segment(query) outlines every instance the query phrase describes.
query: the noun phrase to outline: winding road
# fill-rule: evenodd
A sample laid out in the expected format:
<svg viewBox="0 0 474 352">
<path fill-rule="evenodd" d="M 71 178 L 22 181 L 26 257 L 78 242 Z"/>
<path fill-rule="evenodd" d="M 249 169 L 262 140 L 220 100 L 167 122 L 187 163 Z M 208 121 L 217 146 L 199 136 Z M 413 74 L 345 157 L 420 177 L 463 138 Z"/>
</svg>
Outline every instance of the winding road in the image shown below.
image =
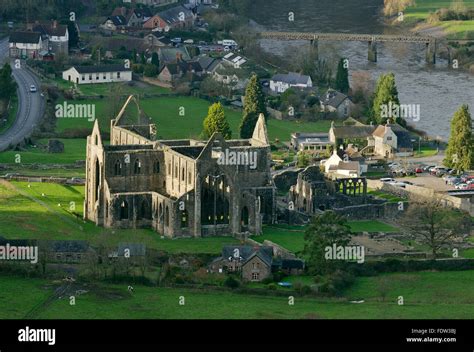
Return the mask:
<svg viewBox="0 0 474 352">
<path fill-rule="evenodd" d="M 22 142 L 25 138 L 29 137 L 43 116 L 45 105 L 44 99 L 41 95 L 40 85 L 40 81 L 37 76 L 27 69 L 25 63 L 21 61 L 21 68 L 16 68 L 12 65 L 13 76 L 17 83 L 18 87 L 17 93 L 18 95 L 19 107 L 16 119 L 12 126 L 4 133 L 0 135 L 0 151 L 3 151 L 12 145 Z M 8 58 L 8 38 L 0 40 L 0 62 L 3 64 Z M 35 93 L 30 93 L 30 85 L 35 85 L 39 91 Z"/>
</svg>

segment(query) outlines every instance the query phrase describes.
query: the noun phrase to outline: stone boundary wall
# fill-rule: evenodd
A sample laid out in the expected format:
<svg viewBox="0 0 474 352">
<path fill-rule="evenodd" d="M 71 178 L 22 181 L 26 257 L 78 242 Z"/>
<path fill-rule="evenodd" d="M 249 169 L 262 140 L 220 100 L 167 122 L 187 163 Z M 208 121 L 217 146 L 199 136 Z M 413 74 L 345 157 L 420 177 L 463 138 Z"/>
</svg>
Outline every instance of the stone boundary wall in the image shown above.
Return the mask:
<svg viewBox="0 0 474 352">
<path fill-rule="evenodd" d="M 7 177 L 3 176 L 0 176 L 0 180 L 1 179 L 8 181 L 30 182 L 30 183 L 34 182 L 45 183 L 52 183 L 68 185 L 85 185 L 85 179 L 81 179 L 77 178 L 73 179 L 57 177 L 49 177 L 27 176 L 23 176 L 19 175 L 17 176 L 11 176 Z"/>
<path fill-rule="evenodd" d="M 410 197 L 410 196 L 426 198 L 431 198 L 435 196 L 440 196 L 442 200 L 446 201 L 446 204 L 459 209 L 469 212 L 471 216 L 474 216 L 474 205 L 469 199 L 465 198 L 460 198 L 437 192 L 434 190 L 429 188 L 413 185 L 408 185 L 404 188 L 399 187 L 387 184 L 377 180 L 367 180 L 368 187 L 374 189 L 383 191 L 403 197 Z"/>
</svg>

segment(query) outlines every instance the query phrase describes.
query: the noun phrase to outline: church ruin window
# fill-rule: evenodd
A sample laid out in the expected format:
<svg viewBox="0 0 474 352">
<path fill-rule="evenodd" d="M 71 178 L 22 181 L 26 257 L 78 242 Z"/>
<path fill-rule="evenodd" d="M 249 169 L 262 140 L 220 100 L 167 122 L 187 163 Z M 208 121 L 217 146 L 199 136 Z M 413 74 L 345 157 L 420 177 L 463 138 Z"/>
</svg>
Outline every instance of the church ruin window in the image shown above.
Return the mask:
<svg viewBox="0 0 474 352">
<path fill-rule="evenodd" d="M 185 180 L 185 169 L 183 166 L 181 176 L 181 181 L 184 182 Z"/>
<path fill-rule="evenodd" d="M 184 209 L 181 213 L 181 228 L 187 228 L 188 226 L 188 212 L 185 210 Z"/>
<path fill-rule="evenodd" d="M 226 193 L 226 181 L 224 175 L 214 176 L 210 176 L 208 175 L 202 184 L 201 199 L 201 221 L 202 225 L 206 225 L 229 224 L 230 218 L 229 194 Z"/>
<path fill-rule="evenodd" d="M 125 220 L 129 218 L 129 212 L 128 203 L 127 201 L 123 201 L 121 204 L 120 211 L 120 220 Z"/>
<path fill-rule="evenodd" d="M 249 220 L 249 211 L 247 207 L 245 205 L 242 209 L 241 214 L 241 229 L 242 231 L 246 231 L 248 230 Z"/>
<path fill-rule="evenodd" d="M 191 185 L 192 183 L 192 175 L 191 170 L 188 174 L 188 184 Z"/>
<path fill-rule="evenodd" d="M 165 211 L 165 226 L 168 227 L 170 222 L 170 219 L 169 208 L 170 207 L 166 206 Z"/>
<path fill-rule="evenodd" d="M 98 135 L 95 135 L 95 145 L 98 145 Z"/>
<path fill-rule="evenodd" d="M 163 206 L 161 202 L 159 205 L 158 213 L 158 217 L 160 224 L 163 220 Z"/>
<path fill-rule="evenodd" d="M 141 163 L 139 159 L 136 159 L 134 165 L 134 174 L 138 174 L 137 175 L 141 173 Z"/>
<path fill-rule="evenodd" d="M 117 176 L 123 175 L 122 174 L 122 164 L 118 159 L 115 163 L 114 171 L 114 175 Z"/>
<path fill-rule="evenodd" d="M 160 163 L 159 161 L 155 161 L 154 164 L 154 165 L 153 169 L 155 174 L 159 174 L 160 172 Z"/>
<path fill-rule="evenodd" d="M 149 219 L 151 218 L 150 209 L 148 202 L 145 200 L 143 200 L 139 209 L 138 216 L 138 218 L 139 220 L 144 219 Z"/>
<path fill-rule="evenodd" d="M 99 197 L 100 183 L 100 166 L 99 161 L 100 160 L 96 159 L 95 168 L 94 191 L 94 202 L 96 202 L 97 201 Z"/>
</svg>

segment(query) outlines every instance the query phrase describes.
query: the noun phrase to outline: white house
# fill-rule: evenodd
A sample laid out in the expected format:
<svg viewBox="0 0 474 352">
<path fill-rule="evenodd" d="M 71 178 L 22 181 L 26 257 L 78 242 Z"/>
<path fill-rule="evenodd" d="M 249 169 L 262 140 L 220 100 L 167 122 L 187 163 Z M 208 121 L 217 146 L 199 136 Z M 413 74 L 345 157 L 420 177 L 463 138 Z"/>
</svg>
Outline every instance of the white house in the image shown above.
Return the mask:
<svg viewBox="0 0 474 352">
<path fill-rule="evenodd" d="M 69 50 L 69 33 L 67 25 L 60 25 L 57 21 L 53 21 L 50 23 L 41 23 L 37 22 L 33 27 L 33 31 L 41 34 L 43 40 L 48 39 L 49 49 L 57 55 L 62 54 L 67 55 Z"/>
<path fill-rule="evenodd" d="M 222 62 L 226 64 L 230 65 L 237 69 L 241 68 L 248 60 L 244 57 L 240 55 L 233 53 L 228 53 L 223 57 Z"/>
<path fill-rule="evenodd" d="M 280 93 L 284 93 L 288 89 L 292 87 L 303 88 L 309 88 L 313 87 L 312 81 L 310 76 L 302 75 L 295 73 L 291 72 L 287 74 L 278 74 L 274 75 L 270 81 L 270 88 L 273 92 Z"/>
<path fill-rule="evenodd" d="M 388 158 L 392 158 L 396 156 L 400 157 L 413 156 L 413 144 L 409 132 L 398 124 L 387 124 L 385 125 L 379 125 L 373 133 L 373 135 L 375 142 L 374 151 L 376 155 Z"/>
<path fill-rule="evenodd" d="M 331 178 L 344 177 L 359 177 L 362 173 L 361 164 L 357 161 L 351 161 L 347 158 L 348 159 L 344 160 L 338 155 L 335 149 L 332 155 L 328 160 L 322 161 L 324 165 L 326 175 Z"/>
<path fill-rule="evenodd" d="M 48 45 L 47 40 L 43 41 L 40 33 L 36 32 L 14 32 L 10 34 L 9 41 L 9 53 L 11 58 L 24 58 L 37 59 L 41 57 L 41 55 L 47 52 Z"/>
<path fill-rule="evenodd" d="M 100 66 L 75 66 L 63 72 L 63 79 L 72 82 L 79 84 L 113 83 L 114 82 L 128 82 L 132 80 L 132 70 L 129 68 L 125 68 L 124 65 L 104 65 Z"/>
</svg>

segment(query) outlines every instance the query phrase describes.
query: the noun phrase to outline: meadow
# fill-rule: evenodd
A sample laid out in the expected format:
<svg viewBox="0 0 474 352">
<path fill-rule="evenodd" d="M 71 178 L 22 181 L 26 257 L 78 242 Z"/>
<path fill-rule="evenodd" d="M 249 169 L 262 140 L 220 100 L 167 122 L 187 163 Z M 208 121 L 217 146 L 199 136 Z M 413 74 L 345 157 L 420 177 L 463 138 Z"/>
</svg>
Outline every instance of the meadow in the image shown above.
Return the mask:
<svg viewBox="0 0 474 352">
<path fill-rule="evenodd" d="M 405 21 L 409 23 L 422 21 L 426 21 L 431 13 L 435 12 L 439 9 L 450 9 L 452 5 L 453 1 L 447 0 L 415 0 L 412 5 L 407 7 L 404 12 Z M 444 30 L 450 39 L 474 39 L 474 20 L 468 21 L 445 21 L 438 23 Z M 474 9 L 474 0 L 463 0 L 462 2 L 467 9 Z"/>
<path fill-rule="evenodd" d="M 374 277 L 357 278 L 356 283 L 339 298 L 327 298 L 295 297 L 295 305 L 289 305 L 287 296 L 266 296 L 234 293 L 230 291 L 220 291 L 173 288 L 134 286 L 135 290 L 133 294 L 128 293 L 126 285 L 100 284 L 86 284 L 79 286 L 88 293 L 76 297 L 76 306 L 70 306 L 68 298 L 48 300 L 59 283 L 40 279 L 27 279 L 0 275 L 0 319 L 21 319 L 27 316 L 34 319 L 470 319 L 474 314 L 474 276 L 468 271 L 462 272 L 418 272 L 406 274 L 386 274 Z M 404 300 L 404 305 L 398 305 L 397 300 L 402 295 Z M 178 304 L 181 296 L 186 300 L 184 305 Z M 359 304 L 350 303 L 351 300 L 365 300 Z"/>
</svg>

